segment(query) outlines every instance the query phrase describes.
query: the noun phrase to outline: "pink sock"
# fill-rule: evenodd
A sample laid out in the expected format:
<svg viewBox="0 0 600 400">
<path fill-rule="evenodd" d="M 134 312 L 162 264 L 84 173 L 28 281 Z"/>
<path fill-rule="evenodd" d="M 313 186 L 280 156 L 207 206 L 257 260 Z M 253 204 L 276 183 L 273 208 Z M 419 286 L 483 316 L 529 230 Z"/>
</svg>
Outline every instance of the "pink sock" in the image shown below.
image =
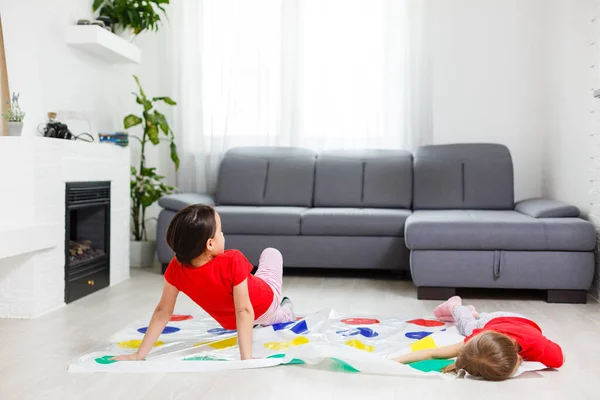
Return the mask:
<svg viewBox="0 0 600 400">
<path fill-rule="evenodd" d="M 436 307 L 434 311 L 434 316 L 440 320 L 446 322 L 453 322 L 454 318 L 452 315 L 452 309 L 456 306 L 462 305 L 462 299 L 458 296 L 453 296 L 445 302 Z"/>
</svg>

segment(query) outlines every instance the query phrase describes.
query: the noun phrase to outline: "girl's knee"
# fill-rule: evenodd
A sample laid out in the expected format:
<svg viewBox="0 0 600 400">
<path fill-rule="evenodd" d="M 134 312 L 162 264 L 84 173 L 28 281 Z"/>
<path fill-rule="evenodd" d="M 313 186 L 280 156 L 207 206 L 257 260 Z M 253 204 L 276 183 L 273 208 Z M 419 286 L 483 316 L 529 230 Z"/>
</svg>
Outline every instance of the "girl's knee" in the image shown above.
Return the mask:
<svg viewBox="0 0 600 400">
<path fill-rule="evenodd" d="M 282 255 L 280 251 L 274 248 L 267 248 L 262 252 L 261 257 L 261 258 L 264 257 L 275 258 L 283 260 L 282 259 Z"/>
</svg>

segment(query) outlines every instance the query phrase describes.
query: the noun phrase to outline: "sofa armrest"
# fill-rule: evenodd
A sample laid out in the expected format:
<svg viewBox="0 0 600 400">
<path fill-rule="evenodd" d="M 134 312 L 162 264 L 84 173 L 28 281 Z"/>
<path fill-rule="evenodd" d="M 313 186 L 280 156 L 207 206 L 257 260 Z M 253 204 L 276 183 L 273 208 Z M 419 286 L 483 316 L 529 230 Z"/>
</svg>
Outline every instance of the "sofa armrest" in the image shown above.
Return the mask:
<svg viewBox="0 0 600 400">
<path fill-rule="evenodd" d="M 515 206 L 516 211 L 534 218 L 560 218 L 579 217 L 580 211 L 577 207 L 563 203 L 558 201 L 540 198 L 534 198 L 517 202 Z"/>
<path fill-rule="evenodd" d="M 197 204 L 204 204 L 214 206 L 215 202 L 214 198 L 210 194 L 187 193 L 180 193 L 163 196 L 159 201 L 159 205 L 166 209 L 171 210 L 176 212 L 190 205 Z"/>
</svg>

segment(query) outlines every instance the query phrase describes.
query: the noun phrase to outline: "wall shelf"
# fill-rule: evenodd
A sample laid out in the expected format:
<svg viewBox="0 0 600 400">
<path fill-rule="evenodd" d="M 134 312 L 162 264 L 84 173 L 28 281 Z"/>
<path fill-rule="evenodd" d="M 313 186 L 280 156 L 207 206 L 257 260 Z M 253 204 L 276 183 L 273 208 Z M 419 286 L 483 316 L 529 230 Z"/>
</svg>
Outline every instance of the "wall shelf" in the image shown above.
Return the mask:
<svg viewBox="0 0 600 400">
<path fill-rule="evenodd" d="M 111 64 L 131 63 L 138 64 L 141 62 L 141 50 L 132 43 L 113 33 L 94 25 L 77 25 L 68 27 L 66 34 L 66 42 L 71 46 L 79 49 L 95 56 Z"/>
</svg>

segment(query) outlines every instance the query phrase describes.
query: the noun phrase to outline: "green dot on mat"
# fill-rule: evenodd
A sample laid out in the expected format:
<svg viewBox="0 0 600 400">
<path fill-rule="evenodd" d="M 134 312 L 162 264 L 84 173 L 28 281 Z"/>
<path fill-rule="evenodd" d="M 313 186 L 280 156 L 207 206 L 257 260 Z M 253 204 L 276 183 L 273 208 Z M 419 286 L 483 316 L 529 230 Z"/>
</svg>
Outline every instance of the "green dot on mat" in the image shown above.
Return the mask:
<svg viewBox="0 0 600 400">
<path fill-rule="evenodd" d="M 340 370 L 344 372 L 350 372 L 355 373 L 360 371 L 344 361 L 341 360 L 336 358 L 332 358 L 332 360 L 338 364 L 338 370 Z"/>
<path fill-rule="evenodd" d="M 96 358 L 95 361 L 100 364 L 111 364 L 117 362 L 117 360 L 110 360 L 115 356 L 109 355 L 98 358 Z"/>
<path fill-rule="evenodd" d="M 294 358 L 293 359 L 285 364 L 286 365 L 298 365 L 305 364 L 305 362 L 303 360 Z"/>
<path fill-rule="evenodd" d="M 430 360 L 425 360 L 407 364 L 415 369 L 419 370 L 423 372 L 441 372 L 442 369 L 454 362 L 454 360 L 438 359 L 434 359 Z"/>
<path fill-rule="evenodd" d="M 303 360 L 294 358 L 292 360 L 284 364 L 285 365 L 298 365 L 305 364 L 305 362 Z M 285 358 L 285 354 L 279 353 L 280 354 L 276 354 L 266 357 L 269 359 L 278 359 Z"/>
<path fill-rule="evenodd" d="M 210 356 L 196 356 L 194 357 L 184 358 L 184 361 L 227 361 L 226 359 Z"/>
</svg>

